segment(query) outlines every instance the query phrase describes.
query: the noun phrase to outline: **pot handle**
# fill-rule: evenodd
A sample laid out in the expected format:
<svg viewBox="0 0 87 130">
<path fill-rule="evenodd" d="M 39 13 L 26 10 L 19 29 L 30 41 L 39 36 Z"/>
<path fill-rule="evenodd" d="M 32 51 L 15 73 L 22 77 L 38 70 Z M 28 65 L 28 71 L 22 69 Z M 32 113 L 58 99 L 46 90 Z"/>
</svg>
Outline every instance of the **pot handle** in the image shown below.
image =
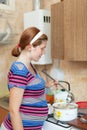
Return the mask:
<svg viewBox="0 0 87 130">
<path fill-rule="evenodd" d="M 70 83 L 66 81 L 59 80 L 58 82 L 61 83 L 62 83 L 62 82 L 67 84 L 68 86 L 68 91 L 70 91 Z M 59 83 L 59 85 L 60 85 L 60 84 Z"/>
</svg>

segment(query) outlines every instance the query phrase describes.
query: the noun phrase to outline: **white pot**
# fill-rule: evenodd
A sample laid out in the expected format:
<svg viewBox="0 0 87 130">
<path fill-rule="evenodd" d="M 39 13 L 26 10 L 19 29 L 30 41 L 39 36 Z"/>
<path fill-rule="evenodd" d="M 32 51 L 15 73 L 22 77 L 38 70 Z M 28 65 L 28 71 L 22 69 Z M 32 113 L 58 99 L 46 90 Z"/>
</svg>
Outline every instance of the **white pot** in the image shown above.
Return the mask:
<svg viewBox="0 0 87 130">
<path fill-rule="evenodd" d="M 65 121 L 69 121 L 77 118 L 78 110 L 78 105 L 74 103 L 68 103 L 70 104 L 66 103 L 62 102 L 64 103 L 54 103 L 53 106 L 53 111 L 54 117 L 56 120 Z"/>
<path fill-rule="evenodd" d="M 54 94 L 54 101 L 55 103 L 62 102 L 70 103 L 70 102 L 74 101 L 74 96 L 70 91 L 63 89 L 59 89 L 61 90 L 57 90 Z"/>
<path fill-rule="evenodd" d="M 62 102 L 67 102 L 68 92 L 64 90 L 65 91 L 61 90 L 57 90 L 54 95 L 54 101 L 55 103 Z"/>
</svg>

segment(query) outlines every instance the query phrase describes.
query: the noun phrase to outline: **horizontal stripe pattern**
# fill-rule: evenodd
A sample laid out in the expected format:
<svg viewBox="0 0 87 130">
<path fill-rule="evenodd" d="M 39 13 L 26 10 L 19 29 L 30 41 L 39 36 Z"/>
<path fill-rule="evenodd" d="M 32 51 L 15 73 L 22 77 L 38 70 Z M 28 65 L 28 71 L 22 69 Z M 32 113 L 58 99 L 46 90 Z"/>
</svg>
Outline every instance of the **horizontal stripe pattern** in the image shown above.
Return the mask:
<svg viewBox="0 0 87 130">
<path fill-rule="evenodd" d="M 37 121 L 43 121 L 47 119 L 47 116 L 42 116 L 42 117 L 34 115 L 29 115 L 31 114 L 27 115 L 22 112 L 22 114 L 20 111 L 20 114 L 22 118 L 22 119 L 26 120 L 30 120 L 34 121 L 32 120 Z"/>
<path fill-rule="evenodd" d="M 7 115 L 4 122 L 4 126 L 8 129 L 6 130 L 12 130 L 12 126 L 11 122 L 8 118 L 8 117 Z"/>
<path fill-rule="evenodd" d="M 45 93 L 45 90 L 43 89 L 39 90 L 26 90 L 24 93 L 23 97 L 25 98 L 32 97 L 37 98 L 41 96 Z"/>
<path fill-rule="evenodd" d="M 38 123 L 38 121 L 27 121 L 27 124 L 26 121 L 24 120 L 22 122 L 25 127 L 24 127 L 24 130 L 41 130 L 42 129 L 43 122 L 41 121 Z M 7 130 L 13 130 L 11 122 L 7 117 L 5 118 L 5 122 L 3 123 L 5 127 Z M 34 123 L 35 125 L 34 127 L 32 124 Z M 28 123 L 29 125 L 27 125 Z M 37 124 L 39 124 L 37 125 Z"/>
<path fill-rule="evenodd" d="M 44 80 L 39 76 L 41 75 L 36 74 L 36 76 L 35 76 L 30 72 L 29 71 L 24 64 L 23 64 L 19 62 L 15 62 L 12 66 L 8 74 L 8 88 L 11 89 L 13 87 L 23 88 L 24 90 L 24 92 L 22 102 L 20 106 L 20 114 L 22 119 L 24 130 L 41 130 L 42 128 L 42 126 L 47 117 L 48 113 L 48 108 L 45 95 L 45 84 Z M 10 114 L 8 114 L 8 115 L 4 122 L 5 127 L 9 130 L 12 130 L 12 127 L 10 119 Z"/>
<path fill-rule="evenodd" d="M 20 111 L 28 115 L 33 115 L 42 117 L 40 116 L 47 116 L 48 112 L 48 107 L 47 106 L 45 107 L 37 107 L 27 106 L 23 106 L 23 104 L 20 108 Z"/>
<path fill-rule="evenodd" d="M 10 74 L 9 72 L 8 77 L 9 81 L 8 84 L 10 84 L 18 86 L 26 86 L 28 84 L 28 80 L 30 83 L 33 79 L 34 81 L 34 76 L 33 76 L 29 74 L 26 75 L 28 76 L 23 75 L 25 76 L 21 75 L 20 76 L 20 72 L 18 76 L 18 74 L 13 74 L 15 73 L 10 70 Z"/>
<path fill-rule="evenodd" d="M 27 98 L 23 98 L 22 103 L 23 104 L 27 105 L 25 104 L 31 104 L 35 103 L 40 102 L 44 99 L 45 99 L 45 94 L 43 95 L 38 98 L 28 97 L 30 98 L 25 97 Z M 32 101 L 32 102 L 31 103 L 31 101 Z"/>
</svg>

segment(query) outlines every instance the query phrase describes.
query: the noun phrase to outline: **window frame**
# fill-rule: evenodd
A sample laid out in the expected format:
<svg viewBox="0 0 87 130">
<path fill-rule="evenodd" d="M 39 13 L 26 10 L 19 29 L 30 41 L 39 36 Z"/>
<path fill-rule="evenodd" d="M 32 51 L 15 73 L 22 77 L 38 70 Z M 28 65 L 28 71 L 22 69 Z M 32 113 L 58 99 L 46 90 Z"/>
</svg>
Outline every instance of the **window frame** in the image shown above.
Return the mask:
<svg viewBox="0 0 87 130">
<path fill-rule="evenodd" d="M 4 4 L 0 3 L 0 10 L 15 10 L 15 0 L 7 0 L 8 2 L 8 4 Z"/>
</svg>

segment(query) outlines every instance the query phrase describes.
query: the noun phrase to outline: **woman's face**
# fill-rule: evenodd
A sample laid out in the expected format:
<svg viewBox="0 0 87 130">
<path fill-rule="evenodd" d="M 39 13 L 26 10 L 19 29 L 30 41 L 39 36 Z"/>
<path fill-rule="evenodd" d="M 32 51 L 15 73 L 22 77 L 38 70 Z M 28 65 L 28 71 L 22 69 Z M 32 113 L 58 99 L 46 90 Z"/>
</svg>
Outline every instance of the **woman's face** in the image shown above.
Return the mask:
<svg viewBox="0 0 87 130">
<path fill-rule="evenodd" d="M 32 46 L 31 49 L 31 59 L 34 61 L 38 61 L 41 57 L 41 56 L 45 54 L 47 43 L 47 41 L 42 41 L 42 42 L 39 46 L 35 47 Z"/>
</svg>

